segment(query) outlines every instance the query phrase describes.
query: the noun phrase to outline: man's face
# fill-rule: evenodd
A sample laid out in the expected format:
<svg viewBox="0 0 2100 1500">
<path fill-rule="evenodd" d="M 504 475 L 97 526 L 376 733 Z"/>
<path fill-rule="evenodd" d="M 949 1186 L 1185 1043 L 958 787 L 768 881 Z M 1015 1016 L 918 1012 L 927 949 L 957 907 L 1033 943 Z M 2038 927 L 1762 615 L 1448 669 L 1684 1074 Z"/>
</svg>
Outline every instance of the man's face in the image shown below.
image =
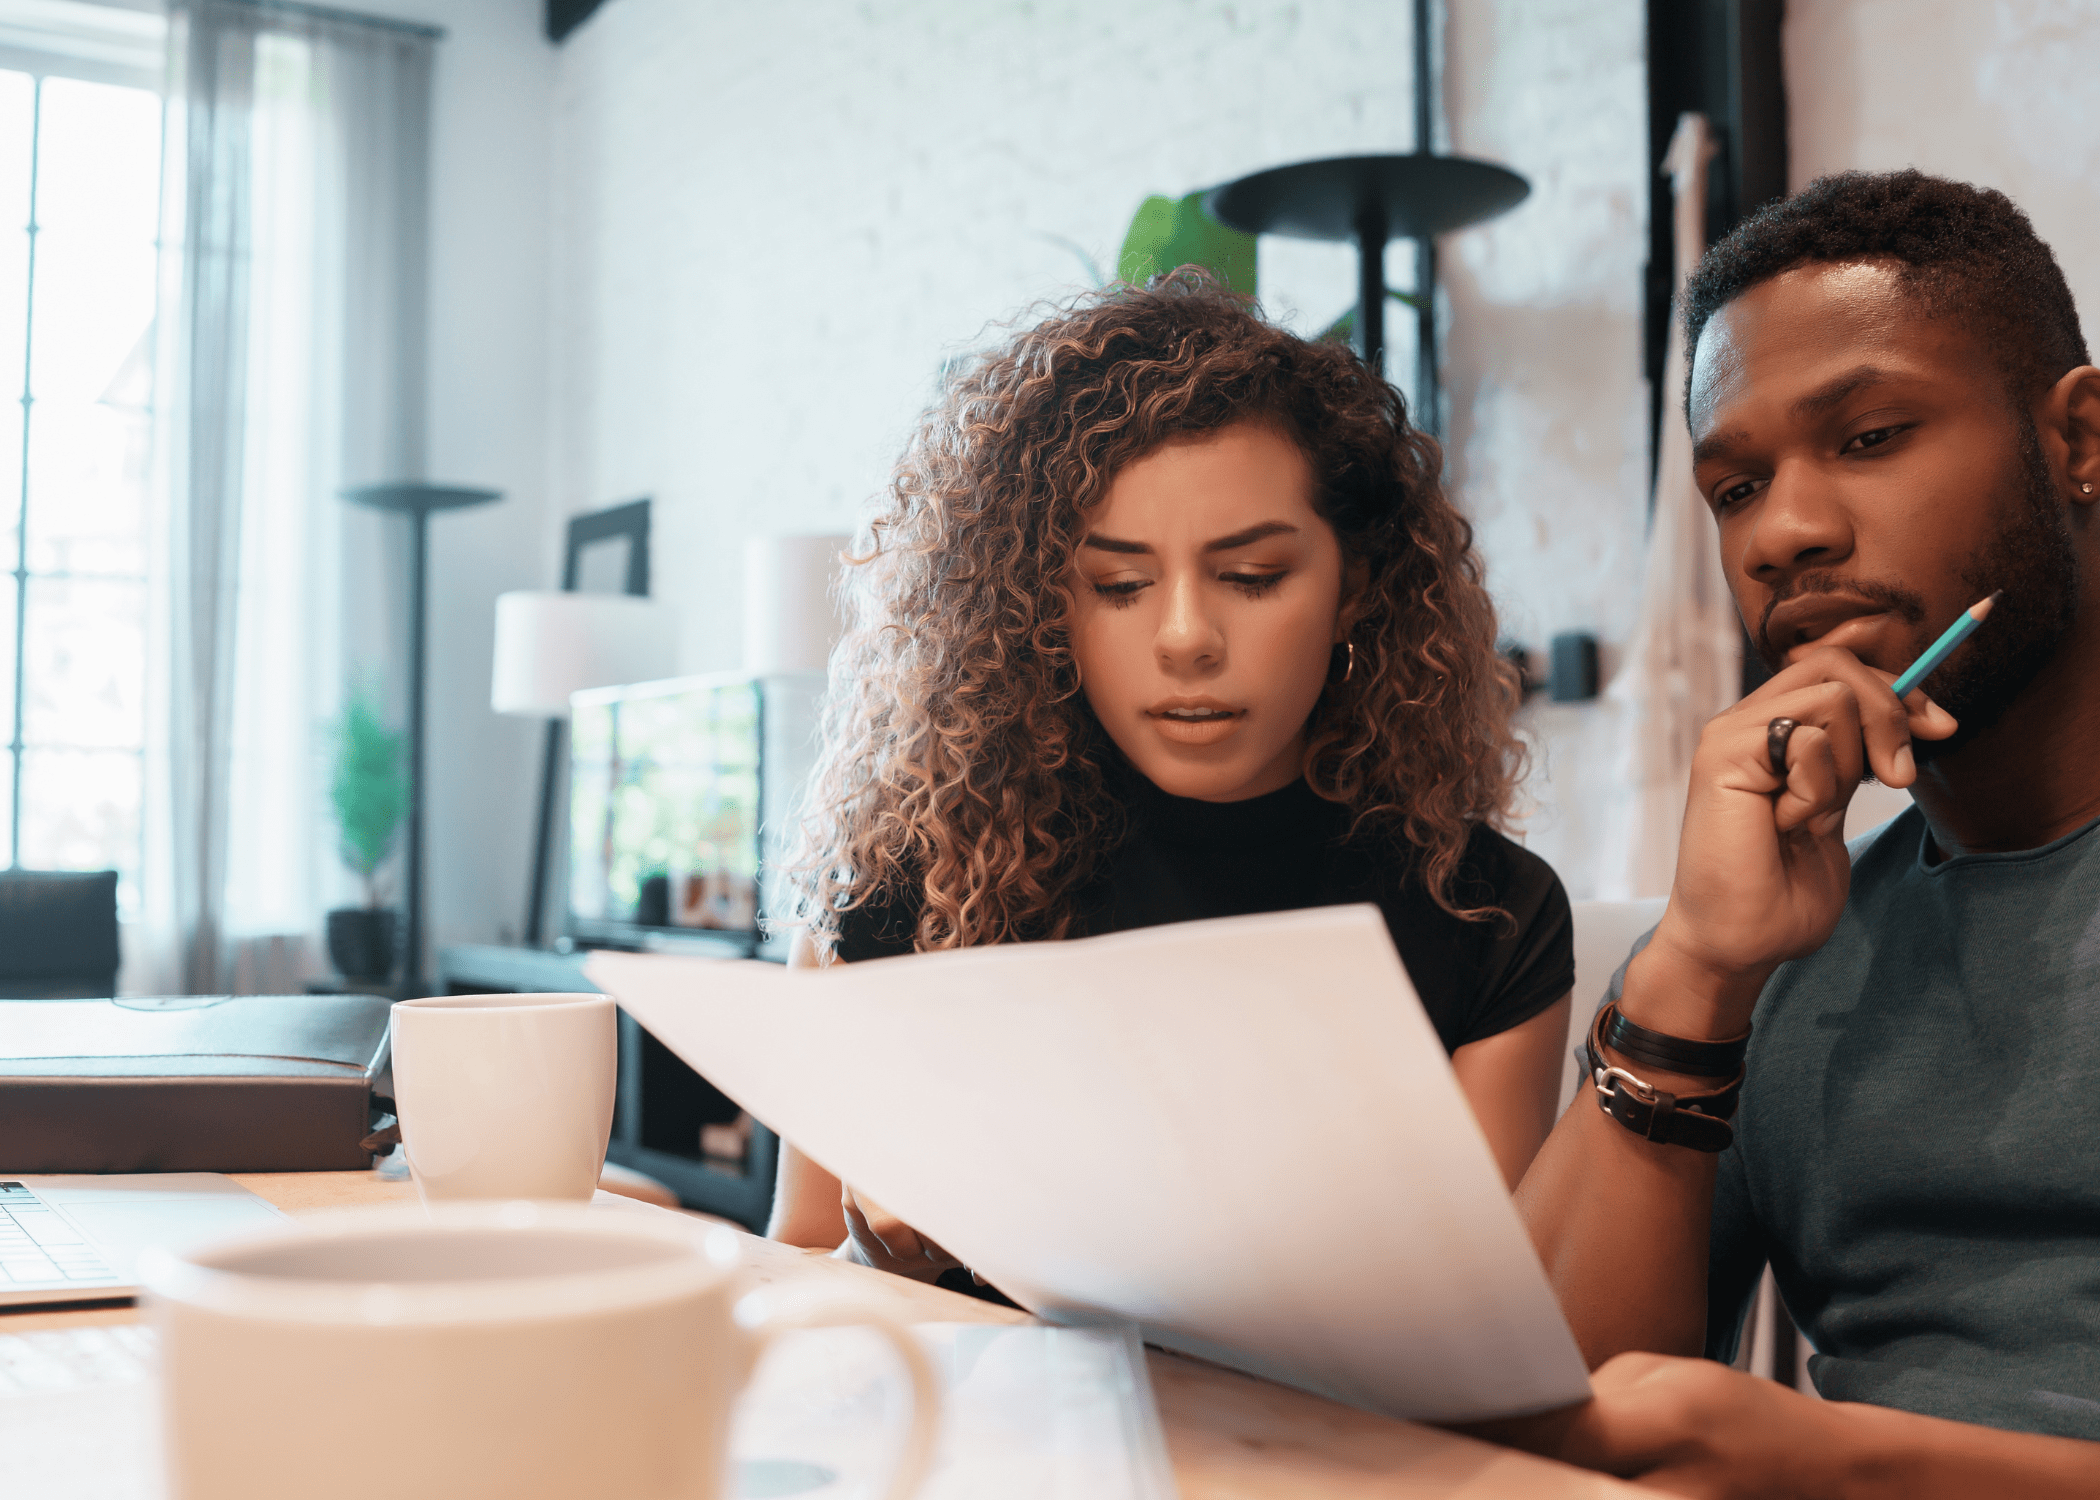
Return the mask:
<svg viewBox="0 0 2100 1500">
<path fill-rule="evenodd" d="M 1694 357 L 1690 410 L 1697 481 L 1719 524 L 1722 556 L 1739 610 L 1763 659 L 1776 670 L 1819 644 L 1837 645 L 1892 675 L 1904 669 L 1965 609 L 1997 588 L 2006 592 L 1986 628 L 1927 681 L 1926 689 L 1962 723 L 1955 740 L 1915 746 L 1921 760 L 1944 754 L 1994 721 L 2050 658 L 2069 627 L 2077 590 L 2076 558 L 2060 499 L 2030 413 L 2009 399 L 1991 353 L 1958 319 L 1925 317 L 1888 263 L 1804 266 L 1758 285 L 1725 306 L 1703 329 Z"/>
</svg>

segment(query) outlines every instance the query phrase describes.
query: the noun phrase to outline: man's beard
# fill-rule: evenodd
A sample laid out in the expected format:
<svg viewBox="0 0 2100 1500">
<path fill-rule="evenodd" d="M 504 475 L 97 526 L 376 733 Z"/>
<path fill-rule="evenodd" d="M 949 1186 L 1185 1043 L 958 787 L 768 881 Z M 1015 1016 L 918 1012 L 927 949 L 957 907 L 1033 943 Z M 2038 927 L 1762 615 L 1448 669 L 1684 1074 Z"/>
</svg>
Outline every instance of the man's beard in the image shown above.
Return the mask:
<svg viewBox="0 0 2100 1500">
<path fill-rule="evenodd" d="M 2078 561 L 2074 541 L 2032 417 L 2022 412 L 2021 462 L 2025 473 L 2024 499 L 1998 535 L 1963 566 L 1960 576 L 1978 601 L 1999 588 L 2005 591 L 1978 632 L 1922 684 L 1931 697 L 1957 719 L 1960 728 L 1946 740 L 1913 742 L 1914 755 L 1921 765 L 1950 755 L 1996 724 L 2056 654 L 2072 628 L 2078 601 Z"/>
<path fill-rule="evenodd" d="M 1914 740 L 1913 753 L 1921 765 L 1952 753 L 1995 724 L 2052 658 L 2071 629 L 2078 598 L 2078 564 L 2073 540 L 2032 416 L 2021 412 L 2022 493 L 1996 536 L 1971 556 L 1958 574 L 1977 602 L 2000 588 L 2005 593 L 1976 635 L 1924 681 L 1926 692 L 1959 721 L 1955 735 L 1941 741 Z M 1764 626 L 1776 604 L 1805 593 L 1846 592 L 1872 599 L 1914 626 L 1924 620 L 1923 596 L 1899 586 L 1846 579 L 1840 573 L 1817 571 L 1797 576 L 1791 588 L 1771 598 L 1752 638 L 1759 654 L 1774 674 L 1786 666 L 1786 651 L 1775 649 Z"/>
</svg>

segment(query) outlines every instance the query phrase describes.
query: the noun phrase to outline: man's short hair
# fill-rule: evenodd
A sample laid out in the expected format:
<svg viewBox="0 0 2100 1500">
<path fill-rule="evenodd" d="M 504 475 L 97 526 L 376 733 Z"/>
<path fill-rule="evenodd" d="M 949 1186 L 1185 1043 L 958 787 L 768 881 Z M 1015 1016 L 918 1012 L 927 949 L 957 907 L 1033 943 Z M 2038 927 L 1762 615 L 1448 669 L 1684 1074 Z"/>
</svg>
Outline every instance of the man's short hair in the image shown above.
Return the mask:
<svg viewBox="0 0 2100 1500">
<path fill-rule="evenodd" d="M 1754 212 L 1708 251 L 1688 281 L 1685 308 L 1687 352 L 1694 351 L 1704 326 L 1724 305 L 1757 285 L 1803 265 L 1890 259 L 1902 264 L 1901 283 L 1928 316 L 1951 315 L 1961 319 L 1986 343 L 2016 401 L 2030 401 L 2069 370 L 2089 362 L 2074 300 L 2055 258 L 2020 209 L 1999 192 L 1910 170 L 1888 173 L 1847 172 L 1817 179 L 1802 191 Z M 1689 414 L 1689 368 L 1684 399 Z"/>
</svg>

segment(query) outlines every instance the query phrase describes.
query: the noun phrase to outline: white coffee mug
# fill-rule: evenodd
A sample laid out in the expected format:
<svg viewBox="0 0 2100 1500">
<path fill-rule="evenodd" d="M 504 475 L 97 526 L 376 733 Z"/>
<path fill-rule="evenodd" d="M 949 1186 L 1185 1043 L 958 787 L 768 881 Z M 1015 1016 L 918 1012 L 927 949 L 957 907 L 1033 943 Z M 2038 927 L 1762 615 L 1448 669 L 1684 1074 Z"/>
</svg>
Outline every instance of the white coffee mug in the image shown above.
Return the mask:
<svg viewBox="0 0 2100 1500">
<path fill-rule="evenodd" d="M 913 1388 L 909 1435 L 885 1496 L 902 1500 L 918 1488 L 932 1455 L 940 1391 L 928 1359 L 907 1329 L 877 1307 L 836 1301 L 781 1312 L 746 1292 L 734 1233 L 667 1213 L 515 1202 L 328 1213 L 184 1253 L 148 1252 L 139 1273 L 160 1339 L 169 1500 L 578 1500 L 717 1500 L 723 1494 L 730 1409 L 767 1339 L 790 1328 L 847 1324 L 870 1326 L 898 1351 Z"/>
<path fill-rule="evenodd" d="M 392 1065 L 397 1111 L 410 1170 L 422 1200 L 588 1200 L 595 1190 L 610 1136 L 616 1094 L 618 1013 L 612 1000 L 601 994 L 502 994 L 435 997 L 399 1002 L 392 1007 Z"/>
</svg>

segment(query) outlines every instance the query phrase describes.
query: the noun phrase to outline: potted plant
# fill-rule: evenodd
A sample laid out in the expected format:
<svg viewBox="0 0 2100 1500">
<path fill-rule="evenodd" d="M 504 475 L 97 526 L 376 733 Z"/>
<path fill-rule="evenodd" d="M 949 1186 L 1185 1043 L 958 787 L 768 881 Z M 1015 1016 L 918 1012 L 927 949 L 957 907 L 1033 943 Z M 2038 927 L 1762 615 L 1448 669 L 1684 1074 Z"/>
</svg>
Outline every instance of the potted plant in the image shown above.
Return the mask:
<svg viewBox="0 0 2100 1500">
<path fill-rule="evenodd" d="M 381 983 L 391 976 L 395 963 L 396 912 L 380 905 L 378 871 L 391 852 L 404 818 L 407 800 L 403 733 L 386 728 L 373 695 L 363 686 L 353 689 L 343 714 L 334 727 L 335 753 L 330 796 L 339 830 L 341 858 L 365 885 L 365 906 L 337 909 L 327 913 L 327 937 L 330 960 L 348 980 Z"/>
</svg>

